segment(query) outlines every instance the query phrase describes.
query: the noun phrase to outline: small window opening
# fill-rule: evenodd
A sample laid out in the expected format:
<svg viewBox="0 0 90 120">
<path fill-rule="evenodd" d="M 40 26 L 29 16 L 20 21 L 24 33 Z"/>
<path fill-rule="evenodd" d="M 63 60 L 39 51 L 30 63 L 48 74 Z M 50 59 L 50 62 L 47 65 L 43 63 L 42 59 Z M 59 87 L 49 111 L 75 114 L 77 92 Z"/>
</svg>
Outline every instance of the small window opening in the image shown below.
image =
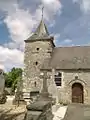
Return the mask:
<svg viewBox="0 0 90 120">
<path fill-rule="evenodd" d="M 36 65 L 38 65 L 38 62 L 35 62 Z"/>
<path fill-rule="evenodd" d="M 39 48 L 37 48 L 37 51 L 39 51 Z"/>
<path fill-rule="evenodd" d="M 34 84 L 35 88 L 37 84 L 35 80 Z"/>
</svg>

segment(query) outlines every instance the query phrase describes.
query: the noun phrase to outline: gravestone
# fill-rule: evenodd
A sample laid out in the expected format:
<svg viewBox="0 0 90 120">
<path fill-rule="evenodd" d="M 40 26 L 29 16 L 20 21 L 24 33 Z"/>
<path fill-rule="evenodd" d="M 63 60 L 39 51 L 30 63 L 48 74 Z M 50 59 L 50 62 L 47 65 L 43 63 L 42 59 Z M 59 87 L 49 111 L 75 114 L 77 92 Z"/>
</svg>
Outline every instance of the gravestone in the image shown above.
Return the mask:
<svg viewBox="0 0 90 120">
<path fill-rule="evenodd" d="M 19 80 L 17 83 L 17 88 L 15 94 L 15 99 L 13 100 L 13 104 L 18 106 L 21 105 L 26 104 L 26 103 L 23 97 L 22 88 L 22 80 Z"/>
<path fill-rule="evenodd" d="M 4 104 L 6 101 L 5 86 L 5 81 L 4 77 L 3 70 L 0 69 L 0 104 Z"/>
<path fill-rule="evenodd" d="M 49 101 L 39 100 L 41 101 L 37 101 L 33 103 L 32 104 L 27 106 L 27 112 L 24 120 L 52 120 L 53 119 L 52 108 L 51 102 Z"/>
</svg>

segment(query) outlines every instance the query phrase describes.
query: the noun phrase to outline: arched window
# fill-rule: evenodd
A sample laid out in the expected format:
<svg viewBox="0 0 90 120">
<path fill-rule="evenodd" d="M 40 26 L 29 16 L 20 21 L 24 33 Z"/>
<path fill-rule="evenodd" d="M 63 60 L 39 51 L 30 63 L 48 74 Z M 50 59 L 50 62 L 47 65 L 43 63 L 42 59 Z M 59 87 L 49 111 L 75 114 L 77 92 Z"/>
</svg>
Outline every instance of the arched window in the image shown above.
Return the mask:
<svg viewBox="0 0 90 120">
<path fill-rule="evenodd" d="M 62 73 L 58 72 L 57 72 L 54 77 L 55 79 L 56 86 L 61 86 L 62 78 Z"/>
</svg>

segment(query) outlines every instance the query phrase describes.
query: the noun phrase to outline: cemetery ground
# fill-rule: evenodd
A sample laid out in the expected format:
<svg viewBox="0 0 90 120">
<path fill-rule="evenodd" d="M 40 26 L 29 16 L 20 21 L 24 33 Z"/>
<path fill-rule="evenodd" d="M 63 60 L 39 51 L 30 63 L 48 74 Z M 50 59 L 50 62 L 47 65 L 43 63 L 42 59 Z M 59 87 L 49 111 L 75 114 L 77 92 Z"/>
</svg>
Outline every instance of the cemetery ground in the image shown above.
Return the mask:
<svg viewBox="0 0 90 120">
<path fill-rule="evenodd" d="M 26 106 L 24 105 L 18 105 L 20 106 L 14 105 L 13 106 L 12 101 L 14 97 L 13 96 L 9 96 L 8 95 L 7 100 L 5 104 L 0 104 L 0 120 L 23 120 L 24 118 L 24 117 L 26 110 Z"/>
<path fill-rule="evenodd" d="M 12 101 L 14 98 L 14 96 L 7 96 L 7 100 L 5 104 L 0 104 L 0 120 L 24 120 L 25 114 L 27 112 L 26 105 L 18 105 L 20 106 L 16 105 L 12 105 Z M 53 116 L 54 114 L 53 120 L 60 120 L 64 117 L 67 107 L 68 106 L 62 106 L 59 104 L 55 105 L 53 105 L 52 110 Z"/>
<path fill-rule="evenodd" d="M 12 79 L 5 79 L 10 77 L 8 76 L 7 78 L 7 75 L 13 76 L 9 78 L 16 78 L 15 76 L 21 75 L 21 69 L 19 69 L 19 70 L 14 68 L 13 68 L 11 72 L 9 73 L 11 74 L 5 74 L 5 78 L 3 72 L 1 72 L 0 78 L 2 82 L 1 87 L 0 85 L 1 90 L 0 99 L 1 103 L 0 101 L 0 120 L 32 120 L 30 119 L 25 118 L 25 115 L 27 115 L 28 111 L 30 116 L 31 118 L 33 114 L 31 114 L 31 112 L 34 113 L 33 112 L 32 108 L 28 107 L 32 110 L 31 111 L 25 107 L 27 107 L 28 106 L 23 103 L 23 104 L 18 104 L 19 103 L 20 103 L 19 100 L 23 101 L 21 90 L 21 77 L 17 77 L 20 78 L 20 80 L 17 79 L 16 79 L 14 83 L 15 83 L 17 82 L 17 90 L 14 95 L 14 96 L 10 94 L 10 91 L 9 90 L 4 88 L 5 86 L 6 85 L 7 85 L 6 88 L 9 84 L 10 82 L 10 87 L 13 88 L 14 88 L 16 84 L 14 84 L 14 87 L 13 85 L 13 81 L 11 85 L 10 81 L 12 81 Z M 49 95 L 47 85 L 47 75 L 45 71 L 43 81 L 43 87 L 40 95 L 39 98 L 36 99 L 39 101 L 34 104 L 30 105 L 30 102 L 29 104 L 31 107 L 32 106 L 35 111 L 34 114 L 38 112 L 37 111 L 42 109 L 41 115 L 45 115 L 41 117 L 45 117 L 43 119 L 39 119 L 42 120 L 44 119 L 47 120 L 61 120 L 63 117 L 65 113 L 66 109 L 67 108 L 61 107 L 60 108 L 60 104 L 58 104 L 51 106 L 52 100 L 51 98 L 49 99 Z M 17 104 L 17 105 L 12 104 L 16 101 L 17 101 Z M 17 73 L 17 70 L 18 70 L 18 75 L 14 74 Z M 50 110 L 50 113 L 48 114 L 48 110 Z M 5 85 L 5 80 L 6 81 L 9 81 L 7 82 L 6 83 Z M 7 90 L 9 94 L 6 93 Z M 45 111 L 44 108 L 44 107 L 46 107 Z M 48 119 L 48 118 L 49 115 L 50 119 Z M 47 118 L 47 119 L 45 119 L 45 118 L 46 116 Z M 38 117 L 40 116 L 35 115 Z M 38 108 L 36 106 L 40 106 L 38 107 Z M 47 100 L 51 100 L 49 101 Z M 44 102 L 44 106 L 43 104 Z M 38 109 L 39 108 L 40 107 L 40 109 Z M 45 102 L 46 101 L 48 102 Z M 18 80 L 18 82 L 17 81 Z"/>
<path fill-rule="evenodd" d="M 58 103 L 52 106 L 53 119 L 51 120 L 90 120 L 90 105 L 78 104 L 62 105 Z M 5 104 L 0 104 L 0 120 L 27 120 L 23 118 L 25 118 L 25 114 L 27 113 L 26 105 L 13 105 L 12 102 L 13 98 L 14 100 L 14 96 L 7 96 L 7 100 Z"/>
<path fill-rule="evenodd" d="M 68 104 L 70 105 L 58 103 L 60 101 L 57 101 L 57 96 L 56 99 L 56 103 L 53 105 L 51 105 L 53 99 L 49 99 L 49 95 L 47 85 L 47 79 L 46 73 L 44 73 L 43 82 L 43 87 L 40 95 L 38 99 L 38 96 L 37 99 L 36 103 L 32 103 L 32 106 L 28 101 L 29 106 L 27 110 L 27 105 L 23 104 L 25 103 L 21 104 L 13 105 L 13 99 L 14 101 L 16 97 L 16 100 L 23 100 L 22 97 L 22 95 L 20 91 L 20 82 L 18 82 L 17 89 L 16 93 L 19 93 L 14 95 L 16 96 L 8 95 L 5 97 L 5 94 L 3 94 L 4 88 L 4 84 L 5 80 L 3 78 L 3 74 L 0 75 L 2 75 L 1 78 L 2 82 L 1 87 L 1 93 L 0 99 L 2 98 L 7 98 L 5 102 L 5 99 L 2 99 L 4 103 L 2 104 L 0 104 L 0 120 L 90 120 L 90 105 L 78 104 L 80 103 L 74 104 Z M 49 92 L 52 91 L 55 95 L 56 97 L 55 89 L 54 90 L 50 88 L 54 88 L 56 87 L 54 85 L 50 87 L 49 88 Z M 36 117 L 40 117 L 40 119 L 35 119 Z M 28 116 L 28 118 L 26 117 L 24 116 Z M 47 102 L 44 101 L 48 100 L 47 101 Z M 42 104 L 43 102 L 44 104 L 44 105 Z M 46 107 L 45 109 L 43 108 Z M 47 118 L 49 117 L 50 119 Z M 40 115 L 42 116 L 39 116 Z"/>
<path fill-rule="evenodd" d="M 12 106 L 4 104 L 2 105 L 0 105 L 0 120 L 23 120 L 24 119 L 25 111 L 25 109 L 26 111 L 25 106 L 19 106 L 19 107 L 12 105 Z"/>
</svg>

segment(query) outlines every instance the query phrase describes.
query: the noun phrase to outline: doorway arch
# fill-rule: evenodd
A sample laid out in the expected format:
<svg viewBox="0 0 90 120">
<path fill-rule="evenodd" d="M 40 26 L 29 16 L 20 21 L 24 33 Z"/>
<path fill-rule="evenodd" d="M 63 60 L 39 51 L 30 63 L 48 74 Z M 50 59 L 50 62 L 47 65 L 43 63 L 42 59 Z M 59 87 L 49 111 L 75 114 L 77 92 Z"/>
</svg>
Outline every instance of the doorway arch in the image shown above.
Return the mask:
<svg viewBox="0 0 90 120">
<path fill-rule="evenodd" d="M 83 88 L 82 84 L 78 83 L 74 83 L 72 86 L 72 103 L 84 103 L 84 97 L 83 92 Z"/>
</svg>

